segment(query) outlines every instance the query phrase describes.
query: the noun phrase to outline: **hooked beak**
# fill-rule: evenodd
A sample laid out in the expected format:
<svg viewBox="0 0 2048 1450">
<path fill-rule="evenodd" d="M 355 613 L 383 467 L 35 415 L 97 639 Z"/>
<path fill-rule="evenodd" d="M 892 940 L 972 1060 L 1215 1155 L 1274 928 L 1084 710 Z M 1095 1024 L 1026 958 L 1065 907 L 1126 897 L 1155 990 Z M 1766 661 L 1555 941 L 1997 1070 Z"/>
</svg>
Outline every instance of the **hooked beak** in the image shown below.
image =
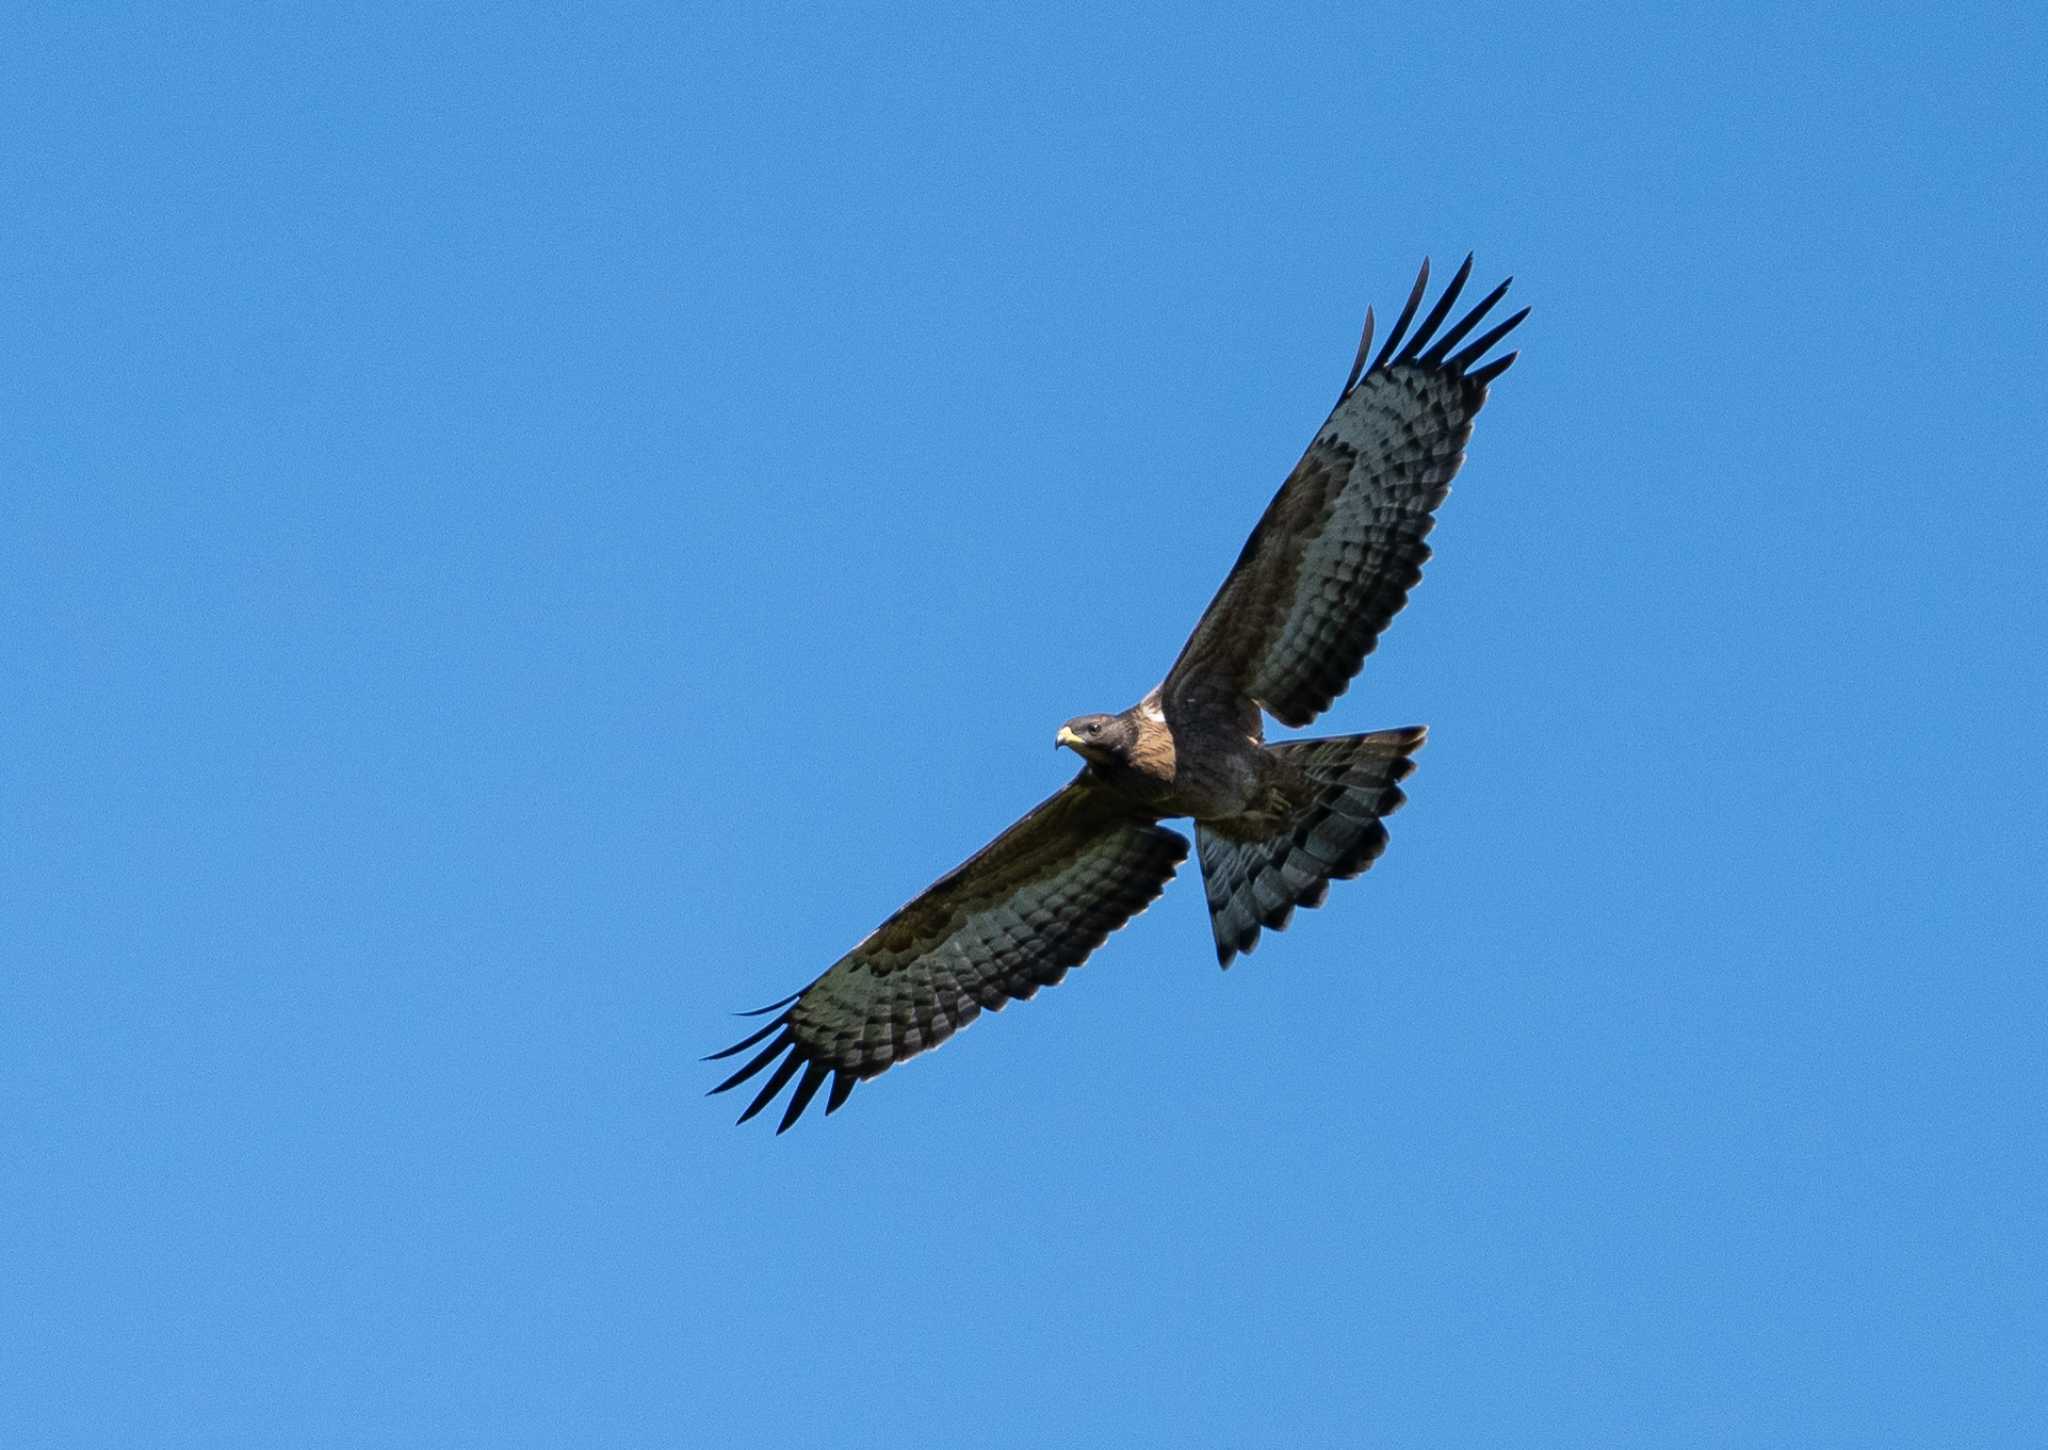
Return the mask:
<svg viewBox="0 0 2048 1450">
<path fill-rule="evenodd" d="M 1062 726 L 1055 737 L 1055 748 L 1065 747 L 1073 749 L 1078 753 L 1082 744 L 1081 738 L 1069 726 Z"/>
</svg>

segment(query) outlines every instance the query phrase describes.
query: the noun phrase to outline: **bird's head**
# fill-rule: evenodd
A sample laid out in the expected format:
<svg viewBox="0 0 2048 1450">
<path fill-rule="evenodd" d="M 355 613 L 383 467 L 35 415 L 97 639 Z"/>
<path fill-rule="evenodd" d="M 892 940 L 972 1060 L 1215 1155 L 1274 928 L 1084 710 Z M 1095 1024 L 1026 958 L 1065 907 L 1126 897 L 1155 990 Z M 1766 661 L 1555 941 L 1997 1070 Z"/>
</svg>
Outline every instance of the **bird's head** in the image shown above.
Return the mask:
<svg viewBox="0 0 2048 1450">
<path fill-rule="evenodd" d="M 1136 734 L 1133 723 L 1122 715 L 1092 714 L 1074 718 L 1061 727 L 1055 738 L 1056 747 L 1067 747 L 1091 762 L 1109 764 L 1124 761 Z"/>
</svg>

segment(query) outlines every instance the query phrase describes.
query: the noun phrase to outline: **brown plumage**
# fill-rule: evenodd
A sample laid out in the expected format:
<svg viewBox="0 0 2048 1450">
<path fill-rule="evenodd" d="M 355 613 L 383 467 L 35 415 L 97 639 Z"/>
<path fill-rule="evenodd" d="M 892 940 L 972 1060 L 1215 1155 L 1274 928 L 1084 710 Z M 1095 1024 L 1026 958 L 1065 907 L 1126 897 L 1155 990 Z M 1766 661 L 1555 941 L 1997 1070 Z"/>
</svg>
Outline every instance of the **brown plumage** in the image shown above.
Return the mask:
<svg viewBox="0 0 2048 1450">
<path fill-rule="evenodd" d="M 1186 837 L 1157 823 L 1168 816 L 1193 817 L 1219 962 L 1252 949 L 1264 929 L 1282 930 L 1296 908 L 1321 905 L 1330 880 L 1356 877 L 1381 854 L 1423 728 L 1264 745 L 1262 711 L 1288 726 L 1305 726 L 1344 691 L 1415 584 L 1430 553 L 1426 540 L 1488 390 L 1517 354 L 1481 359 L 1528 314 L 1525 308 L 1459 348 L 1507 291 L 1506 281 L 1438 337 L 1471 271 L 1470 256 L 1410 338 L 1408 331 L 1428 286 L 1426 261 L 1393 331 L 1371 364 L 1372 315 L 1338 404 L 1268 508 L 1162 684 L 1124 712 L 1069 720 L 1056 739 L 1087 762 L 1073 781 L 899 911 L 804 990 L 753 1015 L 777 1015 L 715 1059 L 758 1050 L 713 1093 L 770 1072 L 740 1121 L 759 1113 L 793 1078 L 798 1083 L 776 1131 L 787 1130 L 829 1080 L 828 1114 L 862 1081 L 945 1039 L 976 1016 L 1055 983 L 1158 895 L 1189 851 Z"/>
</svg>

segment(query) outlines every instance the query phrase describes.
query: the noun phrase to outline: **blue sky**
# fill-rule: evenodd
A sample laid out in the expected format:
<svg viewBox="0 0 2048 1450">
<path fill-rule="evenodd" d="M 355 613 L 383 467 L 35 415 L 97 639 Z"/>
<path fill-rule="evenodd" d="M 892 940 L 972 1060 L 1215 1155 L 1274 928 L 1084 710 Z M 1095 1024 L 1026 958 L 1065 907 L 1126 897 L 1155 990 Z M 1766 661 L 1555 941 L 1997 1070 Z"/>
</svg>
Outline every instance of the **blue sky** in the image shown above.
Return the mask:
<svg viewBox="0 0 2048 1450">
<path fill-rule="evenodd" d="M 2040 1445 L 2048 1424 L 2048 1212 L 2042 827 L 2044 123 L 2023 88 L 2048 67 L 2040 14 L 2020 6 L 1613 9 L 770 7 L 59 7 L 15 7 L 0 25 L 0 731 L 0 1439 L 11 1445 Z M 738 1010 L 788 993 L 1066 777 L 1057 722 L 1129 702 L 1156 680 L 1341 384 L 1365 305 L 1397 306 L 1419 258 L 1464 254 L 1536 310 L 1479 426 L 1423 587 L 1324 728 L 1433 727 L 1387 858 L 1227 974 L 1216 972 L 1194 872 L 1067 982 L 776 1137 L 703 1094 Z"/>
</svg>

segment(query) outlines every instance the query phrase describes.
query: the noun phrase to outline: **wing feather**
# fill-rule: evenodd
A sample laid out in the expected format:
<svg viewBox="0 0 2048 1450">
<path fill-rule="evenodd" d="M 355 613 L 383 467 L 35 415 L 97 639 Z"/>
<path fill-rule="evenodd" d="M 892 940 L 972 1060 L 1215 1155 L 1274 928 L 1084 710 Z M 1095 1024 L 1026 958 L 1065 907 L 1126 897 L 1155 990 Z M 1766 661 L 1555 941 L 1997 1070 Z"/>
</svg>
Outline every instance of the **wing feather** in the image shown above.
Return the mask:
<svg viewBox="0 0 2048 1450">
<path fill-rule="evenodd" d="M 826 1112 L 837 1111 L 855 1084 L 943 1041 L 978 1016 L 1057 983 L 1118 928 L 1154 900 L 1189 852 L 1189 841 L 1100 786 L 1084 773 L 883 923 L 876 931 L 799 994 L 769 1024 L 711 1059 L 730 1057 L 768 1038 L 769 1046 L 711 1091 L 728 1091 L 779 1062 L 739 1121 L 754 1117 L 803 1069 L 777 1132 L 792 1126 L 830 1073 L 833 1079 Z"/>
<path fill-rule="evenodd" d="M 1409 296 L 1370 371 L 1383 370 L 1395 354 L 1426 292 L 1430 271 L 1429 261 L 1425 257 Z"/>
<path fill-rule="evenodd" d="M 1400 356 L 1404 361 L 1416 358 L 1449 313 L 1469 278 L 1474 260 L 1473 255 L 1469 253 Z"/>
<path fill-rule="evenodd" d="M 1471 273 L 1469 256 L 1411 336 L 1407 330 L 1428 288 L 1427 262 L 1376 359 L 1352 383 L 1264 514 L 1160 689 L 1174 718 L 1229 708 L 1229 701 L 1248 699 L 1288 726 L 1305 726 L 1345 690 L 1420 577 L 1435 511 L 1447 494 L 1489 383 L 1515 359 L 1512 353 L 1477 368 L 1473 365 L 1527 316 L 1525 308 L 1455 355 L 1451 353 L 1507 294 L 1504 281 L 1432 343 Z"/>
</svg>

